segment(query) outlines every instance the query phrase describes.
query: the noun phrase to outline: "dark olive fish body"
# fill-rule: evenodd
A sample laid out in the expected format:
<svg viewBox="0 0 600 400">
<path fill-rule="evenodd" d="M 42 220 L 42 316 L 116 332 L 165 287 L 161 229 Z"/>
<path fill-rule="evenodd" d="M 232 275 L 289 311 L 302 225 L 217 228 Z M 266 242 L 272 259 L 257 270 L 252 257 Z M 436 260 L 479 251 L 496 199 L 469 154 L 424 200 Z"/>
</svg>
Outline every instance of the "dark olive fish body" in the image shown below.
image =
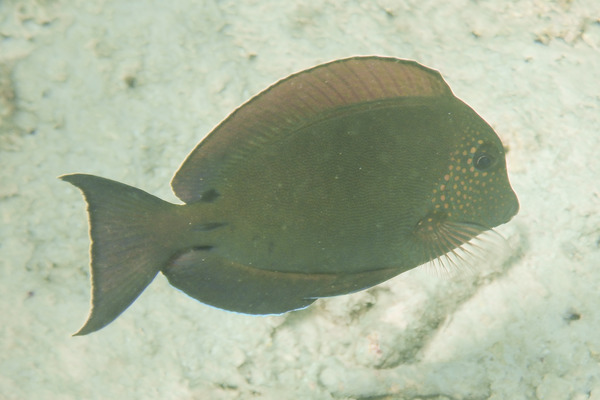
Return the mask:
<svg viewBox="0 0 600 400">
<path fill-rule="evenodd" d="M 82 189 L 89 206 L 92 247 L 92 312 L 79 334 L 87 334 L 105 326 L 126 309 L 161 270 L 171 284 L 201 301 L 223 309 L 253 314 L 280 313 L 310 305 L 316 298 L 344 294 L 364 289 L 441 256 L 483 232 L 508 221 L 518 211 L 518 203 L 508 181 L 501 142 L 489 125 L 452 93 L 438 73 L 411 61 L 374 57 L 356 57 L 318 66 L 280 81 L 235 111 L 198 145 L 178 171 L 171 185 L 186 205 L 173 205 L 132 187 L 90 175 L 75 174 L 61 177 Z"/>
</svg>

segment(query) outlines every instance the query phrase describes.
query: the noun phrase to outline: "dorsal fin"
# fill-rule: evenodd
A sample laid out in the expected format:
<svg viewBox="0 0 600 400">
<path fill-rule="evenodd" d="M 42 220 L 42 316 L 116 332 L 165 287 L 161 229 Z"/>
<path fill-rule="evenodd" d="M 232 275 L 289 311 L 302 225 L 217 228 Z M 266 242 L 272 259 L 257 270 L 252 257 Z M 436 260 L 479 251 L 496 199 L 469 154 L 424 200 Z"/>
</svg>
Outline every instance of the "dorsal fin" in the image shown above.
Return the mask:
<svg viewBox="0 0 600 400">
<path fill-rule="evenodd" d="M 200 201 L 204 191 L 211 189 L 211 179 L 233 153 L 232 149 L 245 144 L 260 143 L 275 136 L 284 135 L 323 114 L 342 107 L 379 100 L 415 97 L 453 97 L 451 90 L 438 72 L 412 61 L 393 58 L 369 56 L 343 59 L 324 64 L 299 72 L 281 80 L 257 95 L 234 111 L 213 130 L 189 155 L 173 178 L 172 187 L 176 195 L 186 203 Z"/>
</svg>

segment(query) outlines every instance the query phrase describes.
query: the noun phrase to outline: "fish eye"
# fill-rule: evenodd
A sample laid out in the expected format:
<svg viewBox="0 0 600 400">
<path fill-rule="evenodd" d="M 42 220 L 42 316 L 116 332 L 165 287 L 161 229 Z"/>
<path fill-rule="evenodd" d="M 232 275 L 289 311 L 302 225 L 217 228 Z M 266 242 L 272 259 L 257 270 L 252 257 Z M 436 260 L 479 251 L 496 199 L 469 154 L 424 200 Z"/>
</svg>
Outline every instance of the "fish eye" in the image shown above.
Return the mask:
<svg viewBox="0 0 600 400">
<path fill-rule="evenodd" d="M 474 166 L 479 170 L 483 170 L 488 168 L 491 164 L 492 160 L 489 155 L 485 153 L 480 153 L 482 154 L 478 154 L 474 157 L 473 162 Z"/>
<path fill-rule="evenodd" d="M 495 149 L 488 145 L 482 145 L 473 155 L 472 163 L 475 168 L 480 171 L 489 169 L 496 163 L 497 157 L 497 151 L 493 151 Z"/>
</svg>

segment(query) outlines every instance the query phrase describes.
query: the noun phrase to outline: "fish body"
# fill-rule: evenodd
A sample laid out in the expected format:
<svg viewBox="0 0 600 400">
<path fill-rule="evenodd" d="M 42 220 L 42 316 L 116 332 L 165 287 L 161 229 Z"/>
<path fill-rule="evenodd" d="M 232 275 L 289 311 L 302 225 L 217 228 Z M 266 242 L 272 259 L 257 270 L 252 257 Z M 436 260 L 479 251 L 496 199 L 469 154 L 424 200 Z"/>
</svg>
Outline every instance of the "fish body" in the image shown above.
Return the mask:
<svg viewBox="0 0 600 400">
<path fill-rule="evenodd" d="M 290 76 L 257 95 L 226 118 L 192 151 L 173 179 L 172 187 L 184 204 L 172 205 L 136 188 L 92 175 L 74 174 L 61 177 L 82 190 L 88 203 L 91 236 L 92 310 L 85 325 L 77 334 L 88 334 L 110 323 L 134 301 L 160 271 L 173 285 L 202 302 L 228 310 L 252 314 L 280 313 L 308 306 L 318 298 L 344 294 L 368 288 L 463 246 L 472 238 L 507 221 L 518 211 L 518 202 L 508 180 L 502 143 L 491 127 L 468 106 L 454 95 L 438 73 L 412 61 L 378 57 L 355 57 L 324 64 Z"/>
</svg>

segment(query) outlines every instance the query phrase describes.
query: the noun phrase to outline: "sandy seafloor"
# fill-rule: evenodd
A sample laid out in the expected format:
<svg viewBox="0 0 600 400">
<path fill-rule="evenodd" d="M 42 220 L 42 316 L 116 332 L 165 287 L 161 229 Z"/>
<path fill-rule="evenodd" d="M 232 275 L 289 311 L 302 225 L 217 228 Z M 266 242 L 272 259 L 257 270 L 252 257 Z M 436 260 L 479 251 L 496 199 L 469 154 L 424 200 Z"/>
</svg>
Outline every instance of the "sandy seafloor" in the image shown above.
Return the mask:
<svg viewBox="0 0 600 400">
<path fill-rule="evenodd" d="M 600 399 L 600 4 L 597 0 L 527 1 L 389 1 L 280 1 L 276 0 L 172 1 L 0 1 L 0 399 Z M 512 249 L 475 273 L 439 278 L 419 268 L 362 293 L 318 301 L 313 307 L 281 316 L 253 317 L 226 312 L 198 303 L 172 288 L 160 274 L 132 307 L 107 328 L 86 337 L 70 337 L 83 323 L 89 306 L 88 238 L 84 204 L 79 191 L 55 177 L 68 172 L 87 172 L 126 182 L 175 203 L 168 182 L 184 157 L 213 126 L 252 95 L 290 73 L 336 58 L 370 54 L 414 59 L 441 71 L 457 96 L 466 101 L 493 126 L 509 150 L 507 158 L 510 179 L 522 205 L 519 215 L 499 230 Z"/>
</svg>

